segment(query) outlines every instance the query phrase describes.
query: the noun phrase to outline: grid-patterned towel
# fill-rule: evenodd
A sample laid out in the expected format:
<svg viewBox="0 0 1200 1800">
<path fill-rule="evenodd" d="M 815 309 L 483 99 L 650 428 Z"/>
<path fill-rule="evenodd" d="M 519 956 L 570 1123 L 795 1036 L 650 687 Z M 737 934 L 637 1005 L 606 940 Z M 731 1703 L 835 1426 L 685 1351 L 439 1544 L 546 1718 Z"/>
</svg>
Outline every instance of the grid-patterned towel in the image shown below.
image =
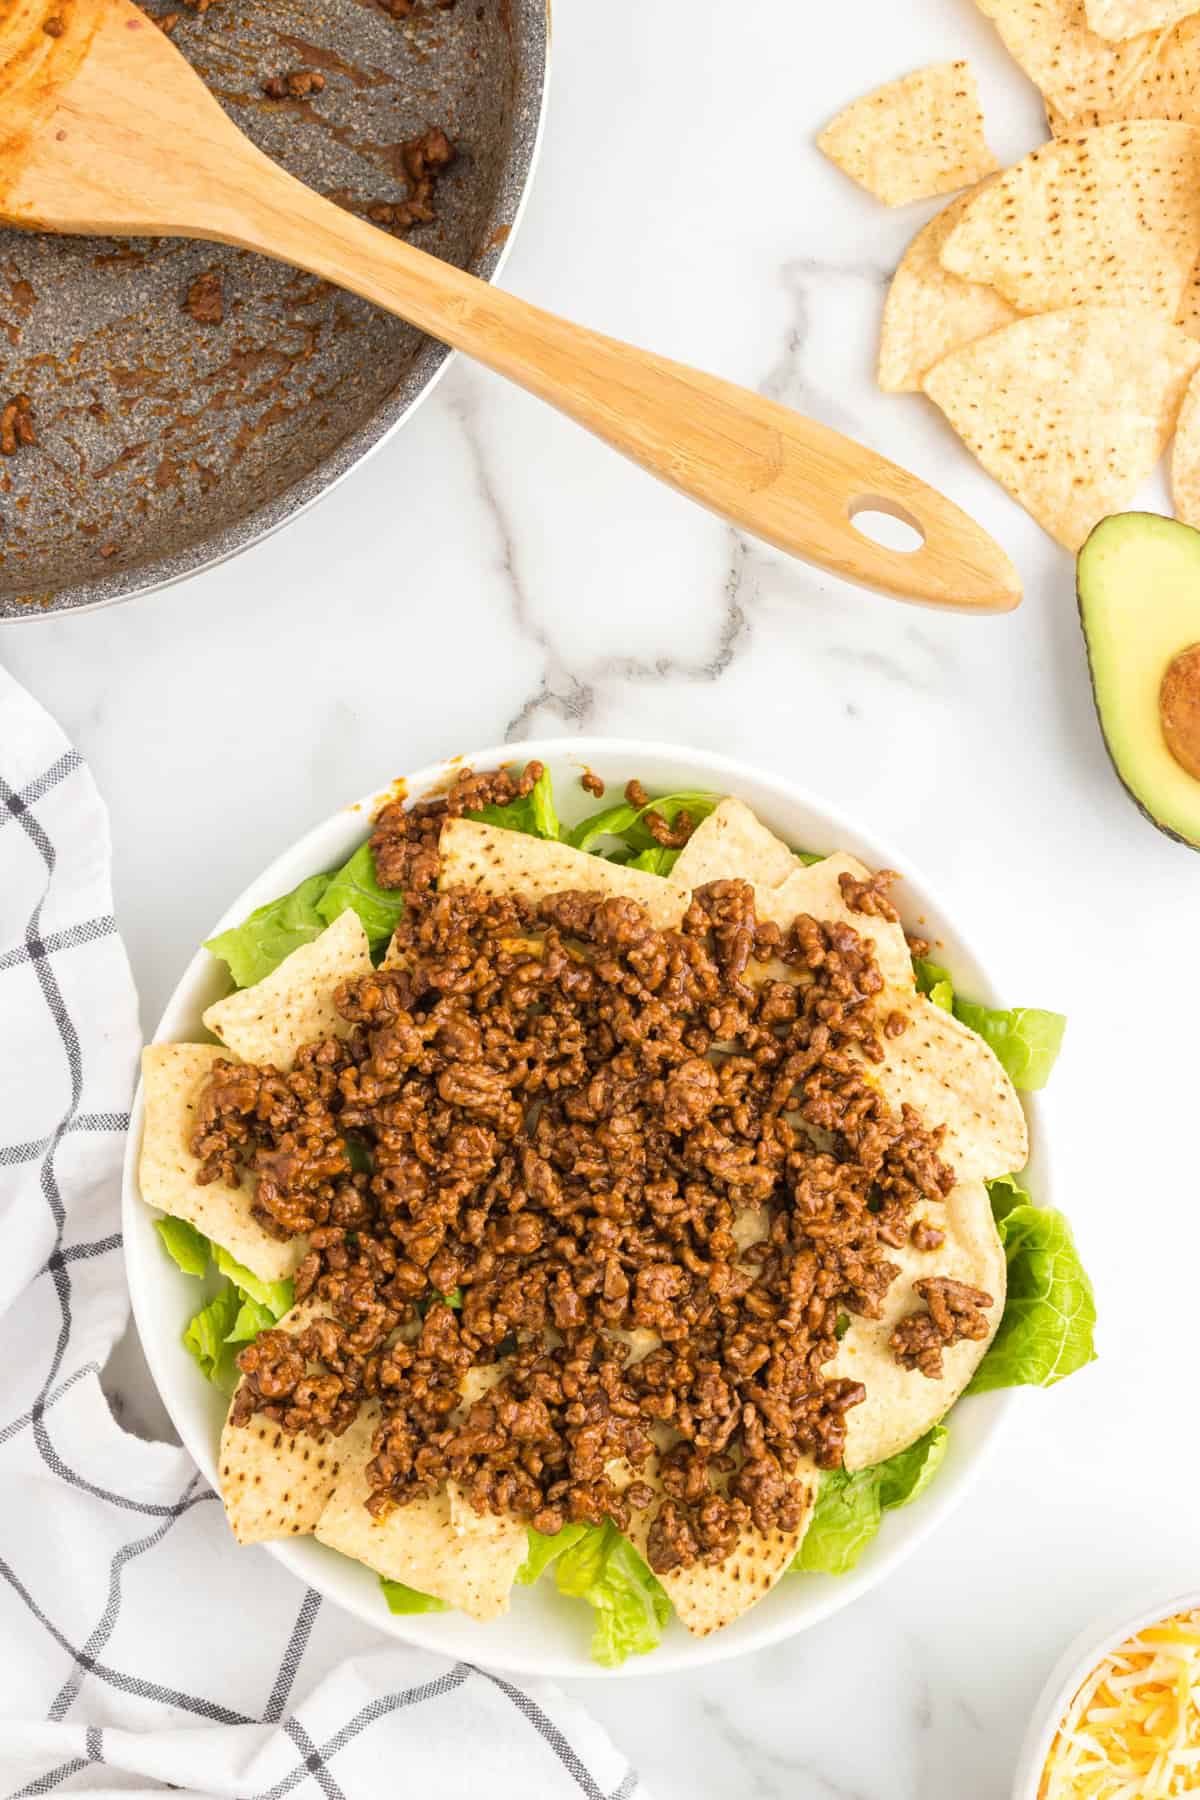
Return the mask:
<svg viewBox="0 0 1200 1800">
<path fill-rule="evenodd" d="M 175 1791 L 208 1796 L 367 1798 L 394 1792 L 504 1800 L 646 1800 L 635 1774 L 594 1723 L 552 1688 L 520 1689 L 497 1676 L 395 1645 L 336 1613 L 263 1553 L 235 1549 L 216 1498 L 182 1449 L 129 1437 L 110 1416 L 99 1374 L 128 1316 L 118 1219 L 119 1168 L 139 1039 L 133 983 L 112 913 L 107 816 L 87 769 L 53 723 L 0 669 L 0 1434 L 0 1791 L 7 1795 Z"/>
</svg>

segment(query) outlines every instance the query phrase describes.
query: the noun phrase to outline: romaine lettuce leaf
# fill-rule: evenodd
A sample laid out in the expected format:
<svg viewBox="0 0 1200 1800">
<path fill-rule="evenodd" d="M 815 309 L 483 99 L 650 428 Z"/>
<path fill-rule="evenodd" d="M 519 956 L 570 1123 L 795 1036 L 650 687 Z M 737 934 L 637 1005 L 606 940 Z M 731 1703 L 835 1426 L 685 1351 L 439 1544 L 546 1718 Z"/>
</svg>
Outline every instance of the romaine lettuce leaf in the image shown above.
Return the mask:
<svg viewBox="0 0 1200 1800">
<path fill-rule="evenodd" d="M 1019 1091 L 1034 1091 L 1045 1087 L 1061 1046 L 1067 1022 L 1063 1015 L 1034 1008 L 1002 1009 L 989 1008 L 956 995 L 950 972 L 940 965 L 921 958 L 913 958 L 918 990 L 985 1039 Z"/>
<path fill-rule="evenodd" d="M 385 949 L 404 910 L 404 903 L 399 891 L 380 888 L 376 878 L 374 854 L 369 841 L 361 845 L 344 866 L 333 875 L 317 903 L 317 910 L 325 924 L 331 924 L 347 909 L 354 910 L 363 924 L 372 954 L 376 955 Z"/>
<path fill-rule="evenodd" d="M 1092 1286 L 1079 1258 L 1067 1220 L 1057 1210 L 1030 1205 L 1027 1194 L 1011 1176 L 987 1184 L 1008 1266 L 1007 1300 L 997 1334 L 968 1387 L 971 1394 L 1019 1385 L 1051 1386 L 1094 1360 L 1095 1301 Z"/>
<path fill-rule="evenodd" d="M 884 1512 L 908 1504 L 928 1486 L 944 1457 L 949 1436 L 944 1425 L 938 1423 L 912 1446 L 882 1463 L 860 1471 L 832 1470 L 822 1472 L 815 1511 L 792 1567 L 796 1571 L 842 1574 L 853 1568 L 878 1531 Z"/>
<path fill-rule="evenodd" d="M 824 853 L 814 853 L 802 850 L 793 849 L 793 853 L 801 864 L 805 866 L 812 866 L 827 859 Z"/>
<path fill-rule="evenodd" d="M 379 1580 L 389 1609 L 393 1614 L 415 1614 L 448 1611 L 448 1605 L 445 1601 L 417 1590 L 401 1582 L 387 1579 L 381 1576 Z"/>
<path fill-rule="evenodd" d="M 1035 1091 L 1045 1086 L 1059 1052 L 1066 1026 L 1065 1016 L 1053 1012 L 1028 1008 L 1006 1010 L 988 1008 L 959 998 L 954 1001 L 955 1016 L 982 1036 L 993 1050 L 1018 1091 Z"/>
<path fill-rule="evenodd" d="M 228 1337 L 234 1327 L 241 1305 L 237 1290 L 231 1282 L 226 1282 L 214 1297 L 194 1315 L 183 1333 L 183 1343 L 207 1379 L 223 1387 L 232 1385 L 237 1373 L 232 1351 L 228 1348 Z"/>
<path fill-rule="evenodd" d="M 568 1523 L 554 1536 L 542 1534 L 532 1527 L 528 1528 L 528 1552 L 526 1560 L 517 1571 L 516 1580 L 523 1585 L 533 1585 L 545 1570 L 585 1535 L 592 1528 L 583 1523 Z"/>
<path fill-rule="evenodd" d="M 527 796 L 503 805 L 492 805 L 465 815 L 473 820 L 547 839 L 558 839 L 562 834 L 554 802 L 550 770 L 547 766 Z"/>
<path fill-rule="evenodd" d="M 695 825 L 708 816 L 719 802 L 720 796 L 714 793 L 699 791 L 683 791 L 652 798 L 639 808 L 625 802 L 603 809 L 585 818 L 567 834 L 567 841 L 580 850 L 591 851 L 605 837 L 618 837 L 637 855 L 662 849 L 643 822 L 645 813 L 654 810 L 672 824 L 680 812 L 686 810 Z M 652 872 L 661 873 L 666 871 L 656 867 Z"/>
<path fill-rule="evenodd" d="M 218 1244 L 212 1244 L 213 1258 L 220 1272 L 234 1283 L 242 1299 L 249 1298 L 270 1312 L 273 1320 L 281 1318 L 293 1305 L 293 1284 L 290 1279 L 277 1282 L 263 1281 L 238 1262 Z"/>
<path fill-rule="evenodd" d="M 169 1216 L 155 1220 L 155 1226 L 168 1253 L 183 1272 L 202 1278 L 206 1272 L 210 1255 L 210 1241 L 189 1222 Z"/>
<path fill-rule="evenodd" d="M 225 1340 L 227 1344 L 240 1344 L 253 1341 L 261 1332 L 273 1326 L 277 1321 L 276 1316 L 266 1307 L 251 1298 L 241 1298 L 238 1312 L 233 1325 Z"/>
<path fill-rule="evenodd" d="M 914 957 L 913 964 L 918 990 L 943 1010 L 954 1012 L 954 988 L 949 972 L 942 966 L 921 958 Z"/>
<path fill-rule="evenodd" d="M 629 1655 L 645 1653 L 657 1647 L 671 1610 L 666 1594 L 643 1560 L 610 1522 L 589 1529 L 555 1561 L 557 1587 L 561 1593 L 584 1599 L 594 1608 L 596 1615 L 591 1646 L 592 1659 L 606 1667 L 619 1666 Z"/>
<path fill-rule="evenodd" d="M 325 929 L 327 921 L 317 908 L 333 877 L 325 874 L 311 876 L 290 893 L 259 908 L 240 924 L 206 941 L 205 946 L 213 955 L 227 963 L 236 987 L 242 988 L 253 985 L 270 973 L 294 950 L 314 940 Z"/>
</svg>

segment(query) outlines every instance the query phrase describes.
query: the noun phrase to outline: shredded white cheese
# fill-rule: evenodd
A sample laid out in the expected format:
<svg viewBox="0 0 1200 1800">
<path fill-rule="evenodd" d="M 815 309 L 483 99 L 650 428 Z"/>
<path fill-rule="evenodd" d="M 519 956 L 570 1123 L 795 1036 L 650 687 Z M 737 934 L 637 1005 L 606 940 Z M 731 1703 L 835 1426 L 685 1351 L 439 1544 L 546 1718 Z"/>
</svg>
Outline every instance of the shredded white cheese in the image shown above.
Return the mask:
<svg viewBox="0 0 1200 1800">
<path fill-rule="evenodd" d="M 1083 1682 L 1068 1707 L 1042 1774 L 1038 1800 L 1174 1800 L 1178 1796 L 1200 1793 L 1200 1612 L 1200 1608 L 1147 1627 L 1105 1657 Z"/>
</svg>

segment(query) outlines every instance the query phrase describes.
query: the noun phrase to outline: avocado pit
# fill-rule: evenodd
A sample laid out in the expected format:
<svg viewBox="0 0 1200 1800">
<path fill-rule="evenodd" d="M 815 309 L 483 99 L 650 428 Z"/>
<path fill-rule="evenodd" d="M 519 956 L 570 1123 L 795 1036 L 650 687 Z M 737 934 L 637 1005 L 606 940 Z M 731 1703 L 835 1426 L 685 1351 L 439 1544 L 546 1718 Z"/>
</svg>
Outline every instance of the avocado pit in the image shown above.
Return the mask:
<svg viewBox="0 0 1200 1800">
<path fill-rule="evenodd" d="M 1164 739 L 1174 759 L 1190 775 L 1200 781 L 1200 642 L 1177 653 L 1167 667 L 1160 687 L 1159 710 Z"/>
</svg>

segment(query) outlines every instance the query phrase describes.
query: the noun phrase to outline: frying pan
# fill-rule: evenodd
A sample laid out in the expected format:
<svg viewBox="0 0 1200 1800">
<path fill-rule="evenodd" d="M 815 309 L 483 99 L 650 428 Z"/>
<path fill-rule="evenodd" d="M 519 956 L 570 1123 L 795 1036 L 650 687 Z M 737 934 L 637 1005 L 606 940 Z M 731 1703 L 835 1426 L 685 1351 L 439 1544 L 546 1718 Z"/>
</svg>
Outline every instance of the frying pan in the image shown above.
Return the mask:
<svg viewBox="0 0 1200 1800">
<path fill-rule="evenodd" d="M 198 241 L 73 238 L 0 231 L 0 402 L 24 392 L 32 403 L 39 445 L 0 459 L 0 619 L 98 606 L 181 579 L 251 545 L 313 503 L 395 430 L 436 380 L 450 352 L 405 323 L 315 278 L 247 253 Z M 203 14 L 181 8 L 172 36 L 240 127 L 269 155 L 316 189 L 360 213 L 407 193 L 399 146 L 434 124 L 446 130 L 459 154 L 437 183 L 436 222 L 415 226 L 411 241 L 486 278 L 499 270 L 523 203 L 536 153 L 547 77 L 547 0 L 460 0 L 448 11 L 422 0 L 402 19 L 367 0 L 218 0 Z M 222 274 L 224 320 L 203 325 L 184 308 L 190 284 L 211 269 Z M 324 90 L 308 99 L 270 99 L 261 91 L 264 79 L 302 67 L 325 75 Z"/>
</svg>

